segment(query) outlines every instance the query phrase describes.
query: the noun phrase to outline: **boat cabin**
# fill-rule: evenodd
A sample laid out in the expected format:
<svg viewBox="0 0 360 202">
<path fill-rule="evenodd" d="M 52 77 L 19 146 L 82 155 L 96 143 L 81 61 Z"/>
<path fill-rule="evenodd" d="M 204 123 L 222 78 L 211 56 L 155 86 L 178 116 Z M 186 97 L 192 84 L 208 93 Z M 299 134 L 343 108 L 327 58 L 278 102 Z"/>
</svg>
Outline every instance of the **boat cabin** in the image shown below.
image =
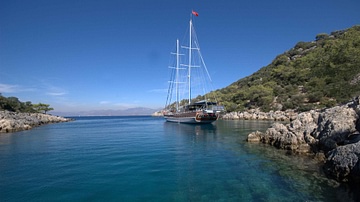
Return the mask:
<svg viewBox="0 0 360 202">
<path fill-rule="evenodd" d="M 217 103 L 215 102 L 201 101 L 197 101 L 199 102 L 196 102 L 186 106 L 185 109 L 185 111 L 195 111 L 208 109 L 212 109 L 212 107 L 217 105 Z"/>
</svg>

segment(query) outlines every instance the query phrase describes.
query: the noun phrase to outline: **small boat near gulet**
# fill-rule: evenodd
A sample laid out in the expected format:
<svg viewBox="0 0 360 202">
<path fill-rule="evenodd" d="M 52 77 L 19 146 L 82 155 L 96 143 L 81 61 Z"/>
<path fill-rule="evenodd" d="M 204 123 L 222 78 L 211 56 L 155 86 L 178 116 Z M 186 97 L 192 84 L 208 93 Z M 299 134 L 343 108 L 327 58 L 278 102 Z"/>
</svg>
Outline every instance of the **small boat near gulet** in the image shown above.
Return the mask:
<svg viewBox="0 0 360 202">
<path fill-rule="evenodd" d="M 176 58 L 169 68 L 171 69 L 171 78 L 169 82 L 169 86 L 167 99 L 165 107 L 163 111 L 164 118 L 169 122 L 184 123 L 193 123 L 197 124 L 204 123 L 212 123 L 218 119 L 220 112 L 224 111 L 224 106 L 219 105 L 214 94 L 209 90 L 212 90 L 211 83 L 211 79 L 200 51 L 200 49 L 195 30 L 193 25 L 192 18 L 193 15 L 198 16 L 198 14 L 193 11 L 189 23 L 188 38 L 184 37 L 187 42 L 185 45 L 180 45 L 179 39 L 176 42 L 176 52 L 172 53 Z M 194 99 L 193 95 L 197 95 Z"/>
</svg>

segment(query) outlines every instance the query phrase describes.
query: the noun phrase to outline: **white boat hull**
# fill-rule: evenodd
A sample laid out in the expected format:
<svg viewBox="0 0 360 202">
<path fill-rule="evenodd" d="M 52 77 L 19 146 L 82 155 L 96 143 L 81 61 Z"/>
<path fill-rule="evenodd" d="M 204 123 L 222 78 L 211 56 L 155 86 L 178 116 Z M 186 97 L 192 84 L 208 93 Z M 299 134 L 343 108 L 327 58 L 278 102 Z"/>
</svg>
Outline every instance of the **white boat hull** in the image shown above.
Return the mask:
<svg viewBox="0 0 360 202">
<path fill-rule="evenodd" d="M 165 117 L 166 121 L 170 122 L 181 123 L 198 124 L 212 123 L 213 122 L 217 120 L 203 120 L 199 121 L 194 117 L 186 117 L 182 118 L 176 117 Z"/>
<path fill-rule="evenodd" d="M 195 119 L 195 117 L 165 117 L 166 121 L 170 122 L 181 123 L 197 123 Z"/>
</svg>

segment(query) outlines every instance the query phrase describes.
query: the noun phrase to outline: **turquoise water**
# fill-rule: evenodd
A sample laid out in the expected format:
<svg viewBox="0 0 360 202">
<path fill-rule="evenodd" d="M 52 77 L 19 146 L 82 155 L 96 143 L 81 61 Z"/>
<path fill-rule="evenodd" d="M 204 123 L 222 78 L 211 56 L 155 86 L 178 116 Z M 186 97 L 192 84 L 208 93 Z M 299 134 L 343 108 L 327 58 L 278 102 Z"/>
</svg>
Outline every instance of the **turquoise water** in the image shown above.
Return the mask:
<svg viewBox="0 0 360 202">
<path fill-rule="evenodd" d="M 337 201 L 347 197 L 346 192 L 332 181 L 325 178 L 311 159 L 288 155 L 284 152 L 262 144 L 250 144 L 245 141 L 247 134 L 256 130 L 264 131 L 271 123 L 262 121 L 218 121 L 212 125 L 184 125 L 164 122 L 163 118 L 147 117 L 82 117 L 73 122 L 47 125 L 30 130 L 11 134 L 0 134 L 0 201 Z"/>
</svg>

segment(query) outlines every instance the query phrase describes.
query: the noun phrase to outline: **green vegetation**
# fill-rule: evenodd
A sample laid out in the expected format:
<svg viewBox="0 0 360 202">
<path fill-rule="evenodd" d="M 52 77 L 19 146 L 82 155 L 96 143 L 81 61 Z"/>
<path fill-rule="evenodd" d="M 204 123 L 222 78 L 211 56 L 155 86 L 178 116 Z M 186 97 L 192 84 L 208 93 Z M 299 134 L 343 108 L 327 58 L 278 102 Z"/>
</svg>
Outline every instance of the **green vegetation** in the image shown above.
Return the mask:
<svg viewBox="0 0 360 202">
<path fill-rule="evenodd" d="M 262 68 L 257 72 L 247 77 L 237 81 L 225 88 L 210 93 L 216 94 L 218 101 L 226 107 L 227 111 L 240 111 L 245 109 L 258 108 L 264 111 L 294 109 L 298 111 L 303 111 L 316 108 L 330 107 L 348 100 L 355 96 L 360 95 L 360 26 L 355 26 L 347 30 L 332 32 L 330 35 L 322 33 L 317 35 L 315 41 L 309 42 L 300 42 L 296 44 L 294 48 L 278 56 L 267 66 Z"/>
<path fill-rule="evenodd" d="M 46 114 L 48 111 L 54 110 L 53 108 L 49 107 L 51 105 L 47 104 L 40 103 L 38 104 L 33 104 L 33 109 L 34 107 L 35 111 L 40 113 L 41 112 Z"/>
<path fill-rule="evenodd" d="M 51 105 L 47 104 L 40 103 L 38 104 L 32 104 L 30 101 L 24 102 L 19 101 L 19 99 L 15 97 L 5 97 L 0 94 L 0 110 L 5 110 L 14 112 L 18 112 L 37 113 L 45 113 L 45 114 L 49 111 L 54 110 L 53 108 L 49 107 Z"/>
</svg>

